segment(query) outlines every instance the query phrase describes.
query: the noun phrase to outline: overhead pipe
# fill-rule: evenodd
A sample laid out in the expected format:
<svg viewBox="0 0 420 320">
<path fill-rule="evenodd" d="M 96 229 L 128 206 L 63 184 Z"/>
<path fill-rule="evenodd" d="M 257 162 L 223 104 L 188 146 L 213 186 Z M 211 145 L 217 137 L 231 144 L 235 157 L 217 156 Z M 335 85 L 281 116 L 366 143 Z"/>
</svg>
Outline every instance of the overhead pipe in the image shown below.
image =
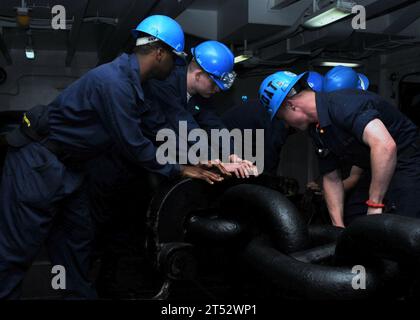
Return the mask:
<svg viewBox="0 0 420 320">
<path fill-rule="evenodd" d="M 273 6 L 270 8 L 276 10 L 283 9 L 289 6 L 298 2 L 300 0 L 275 0 Z"/>
<path fill-rule="evenodd" d="M 97 16 L 93 17 L 84 17 L 82 20 L 83 23 L 102 23 L 114 26 L 117 25 L 117 19 L 112 17 L 106 17 Z M 30 29 L 47 29 L 51 30 L 51 19 L 31 19 Z M 0 16 L 0 26 L 7 27 L 17 27 L 17 22 L 13 19 L 8 17 Z M 69 31 L 75 22 L 71 19 L 66 20 L 67 29 L 63 31 Z"/>
<path fill-rule="evenodd" d="M 261 48 L 265 47 L 282 40 L 292 35 L 298 30 L 301 25 L 303 17 L 304 17 L 307 12 L 307 11 L 312 5 L 312 4 L 308 6 L 296 20 L 295 23 L 285 30 L 281 32 L 268 37 L 258 41 L 253 42 L 249 44 L 248 45 L 248 50 L 253 51 L 255 51 Z"/>
<path fill-rule="evenodd" d="M 416 2 L 418 0 L 397 0 L 377 1 L 363 1 L 359 3 L 357 3 L 366 7 L 366 18 L 369 20 L 402 8 Z M 364 5 L 366 4 L 363 2 L 368 2 L 368 4 Z"/>
<path fill-rule="evenodd" d="M 248 44 L 248 49 L 254 52 L 261 49 L 266 48 L 265 52 L 266 51 L 272 49 L 266 47 L 282 41 L 293 36 L 302 31 L 306 34 L 312 33 L 317 31 L 303 31 L 303 29 L 299 30 L 301 26 L 302 21 L 307 11 L 312 5 L 312 3 L 299 17 L 292 26 L 285 30 L 281 32 L 258 41 Z M 366 17 L 368 19 L 372 19 L 384 13 L 387 13 L 397 9 L 415 2 L 416 1 L 410 0 L 401 1 L 397 0 L 392 0 L 388 1 L 377 1 L 372 3 L 372 1 L 367 1 L 366 8 L 367 12 Z M 336 24 L 344 23 L 349 24 L 349 20 L 348 18 L 341 21 L 330 26 L 326 27 L 329 32 Z M 267 55 L 263 59 L 270 59 L 274 57 L 280 54 L 271 54 L 271 56 Z M 350 34 L 348 34 L 344 37 L 350 36 L 353 31 L 351 30 Z M 292 48 L 293 50 L 298 48 Z M 363 3 L 359 3 L 363 5 Z"/>
<path fill-rule="evenodd" d="M 404 13 L 397 19 L 386 28 L 383 32 L 385 34 L 396 34 L 403 30 L 416 21 L 420 16 L 420 3 L 417 3 L 412 6 L 406 8 Z"/>
</svg>

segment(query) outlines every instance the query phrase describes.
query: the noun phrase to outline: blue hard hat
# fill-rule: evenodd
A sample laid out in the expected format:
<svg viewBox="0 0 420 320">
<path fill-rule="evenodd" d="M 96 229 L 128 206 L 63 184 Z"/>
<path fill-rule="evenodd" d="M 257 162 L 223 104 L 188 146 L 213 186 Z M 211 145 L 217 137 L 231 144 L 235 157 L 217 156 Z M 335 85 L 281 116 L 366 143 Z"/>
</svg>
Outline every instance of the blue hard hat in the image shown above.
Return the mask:
<svg viewBox="0 0 420 320">
<path fill-rule="evenodd" d="M 366 75 L 359 73 L 358 72 L 359 81 L 358 88 L 362 90 L 368 90 L 370 82 Z"/>
<path fill-rule="evenodd" d="M 269 114 L 271 119 L 273 119 L 287 95 L 289 94 L 292 89 L 301 78 L 307 74 L 306 72 L 299 75 L 293 73 L 288 71 L 281 71 L 273 74 L 264 79 L 259 89 L 259 94 L 258 94 L 260 102 Z"/>
<path fill-rule="evenodd" d="M 224 91 L 229 89 L 233 84 L 237 74 L 233 71 L 234 65 L 234 56 L 230 49 L 225 45 L 217 41 L 206 41 L 191 49 L 191 52 L 198 65 L 206 72 L 207 72 L 220 89 Z"/>
<path fill-rule="evenodd" d="M 185 43 L 184 34 L 182 27 L 173 19 L 167 16 L 161 15 L 154 15 L 148 17 L 139 23 L 136 29 L 132 29 L 132 34 L 137 40 L 136 45 L 142 45 L 154 42 L 159 40 L 171 47 L 176 55 L 185 62 L 185 59 L 187 55 L 184 51 L 184 47 Z M 141 32 L 152 36 L 151 38 L 138 39 Z"/>
<path fill-rule="evenodd" d="M 323 76 L 317 72 L 313 71 L 309 71 L 308 74 L 307 82 L 311 89 L 316 92 L 320 92 L 323 91 Z"/>
<path fill-rule="evenodd" d="M 352 68 L 343 66 L 336 66 L 327 72 L 325 76 L 324 75 L 323 90 L 326 92 L 330 92 L 339 90 L 352 88 L 354 89 L 358 88 L 359 82 L 359 76 Z"/>
</svg>

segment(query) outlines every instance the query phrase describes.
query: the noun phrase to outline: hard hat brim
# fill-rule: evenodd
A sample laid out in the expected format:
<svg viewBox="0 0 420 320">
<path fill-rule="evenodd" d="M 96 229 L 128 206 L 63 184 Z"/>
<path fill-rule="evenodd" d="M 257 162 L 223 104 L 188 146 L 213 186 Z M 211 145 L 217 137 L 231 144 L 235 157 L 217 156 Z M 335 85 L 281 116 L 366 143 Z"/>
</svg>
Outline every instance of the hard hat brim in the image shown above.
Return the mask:
<svg viewBox="0 0 420 320">
<path fill-rule="evenodd" d="M 132 37 L 135 39 L 137 39 L 140 33 L 141 32 L 136 29 L 132 29 L 131 32 Z"/>
<path fill-rule="evenodd" d="M 150 36 L 155 38 L 159 41 L 163 42 L 171 48 L 173 49 L 173 53 L 178 56 L 175 62 L 178 65 L 185 66 L 187 63 L 187 59 L 188 55 L 186 52 L 182 51 L 178 51 L 174 48 L 157 37 L 150 35 Z M 132 35 L 136 40 L 142 32 L 136 29 L 132 29 L 131 32 Z"/>
<path fill-rule="evenodd" d="M 203 71 L 207 73 L 208 75 L 220 89 L 220 90 L 225 91 L 229 90 L 232 86 L 233 85 L 233 81 L 230 83 L 214 75 L 208 70 L 207 70 L 205 66 L 201 65 L 199 61 L 197 61 L 197 59 L 195 55 L 195 49 L 194 47 L 190 49 L 192 57 L 196 60 L 195 61 Z"/>
<path fill-rule="evenodd" d="M 272 121 L 286 98 L 290 91 L 301 79 L 306 80 L 308 76 L 308 74 L 309 73 L 305 72 L 301 74 L 296 76 L 296 78 L 291 81 L 288 86 L 283 96 L 279 102 L 273 110 L 270 115 Z"/>
</svg>

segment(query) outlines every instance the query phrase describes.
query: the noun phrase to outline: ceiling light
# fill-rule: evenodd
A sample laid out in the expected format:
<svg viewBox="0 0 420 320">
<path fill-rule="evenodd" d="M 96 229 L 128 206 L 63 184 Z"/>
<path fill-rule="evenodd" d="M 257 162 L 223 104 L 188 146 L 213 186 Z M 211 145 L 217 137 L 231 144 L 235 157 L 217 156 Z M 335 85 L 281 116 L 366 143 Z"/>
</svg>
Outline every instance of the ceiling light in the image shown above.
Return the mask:
<svg viewBox="0 0 420 320">
<path fill-rule="evenodd" d="M 234 59 L 234 63 L 236 64 L 244 62 L 252 58 L 253 58 L 253 52 L 247 49 L 248 46 L 247 39 L 244 39 L 243 43 L 243 47 L 240 51 L 239 49 L 239 55 L 237 55 Z M 232 50 L 233 52 L 233 47 Z"/>
<path fill-rule="evenodd" d="M 303 26 L 309 28 L 319 28 L 332 23 L 339 20 L 352 14 L 352 8 L 356 5 L 354 2 L 337 0 L 337 2 L 325 8 L 315 12 L 303 23 Z"/>
<path fill-rule="evenodd" d="M 30 29 L 27 32 L 28 39 L 27 37 L 27 43 L 25 47 L 25 54 L 26 58 L 31 60 L 35 59 L 35 53 L 33 48 L 32 39 L 32 33 Z"/>
<path fill-rule="evenodd" d="M 31 60 L 35 59 L 35 53 L 32 47 L 28 46 L 25 47 L 25 52 L 26 58 Z"/>
<path fill-rule="evenodd" d="M 353 62 L 346 62 L 328 61 L 323 61 L 318 63 L 320 64 L 316 64 L 323 67 L 333 67 L 341 65 L 342 66 L 354 68 L 361 67 L 362 65 L 361 63 Z"/>
<path fill-rule="evenodd" d="M 237 56 L 234 58 L 234 62 L 235 64 L 243 62 L 249 60 L 251 57 L 252 59 L 252 54 L 244 54 Z"/>
</svg>

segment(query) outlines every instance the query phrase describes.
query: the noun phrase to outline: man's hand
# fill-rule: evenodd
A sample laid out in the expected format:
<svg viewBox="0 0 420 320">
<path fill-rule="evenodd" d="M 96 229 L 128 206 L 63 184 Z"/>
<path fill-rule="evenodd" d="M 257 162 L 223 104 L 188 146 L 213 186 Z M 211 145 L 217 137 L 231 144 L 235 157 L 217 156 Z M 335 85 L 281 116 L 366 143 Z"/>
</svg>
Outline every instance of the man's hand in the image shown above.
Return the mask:
<svg viewBox="0 0 420 320">
<path fill-rule="evenodd" d="M 218 159 L 214 160 L 209 160 L 208 162 L 204 162 L 200 163 L 199 167 L 209 170 L 213 168 L 215 168 L 223 175 L 227 176 L 231 176 L 232 174 L 226 169 L 225 164 L 224 164 Z"/>
<path fill-rule="evenodd" d="M 232 163 L 241 163 L 243 161 L 239 156 L 235 154 L 231 154 L 229 157 L 229 162 Z"/>
<path fill-rule="evenodd" d="M 230 164 L 225 164 L 225 168 L 229 171 L 234 173 L 237 178 L 249 178 L 250 175 L 258 176 L 258 171 L 257 167 L 252 164 L 253 163 L 247 160 L 243 160 L 238 156 L 235 154 L 233 154 L 229 156 L 229 158 Z"/>
<path fill-rule="evenodd" d="M 237 178 L 247 178 L 251 175 L 257 176 L 259 175 L 257 167 L 253 165 L 250 169 L 247 164 L 241 163 L 226 163 L 225 162 L 224 167 L 227 171 L 234 173 Z"/>
<path fill-rule="evenodd" d="M 344 227 L 343 216 L 344 189 L 342 181 L 340 176 L 338 170 L 335 170 L 323 176 L 323 183 L 324 195 L 330 215 L 331 219 L 333 225 L 339 227 Z"/>
<path fill-rule="evenodd" d="M 223 177 L 222 177 L 218 174 L 209 171 L 199 167 L 181 165 L 181 176 L 183 177 L 187 177 L 195 179 L 199 179 L 204 180 L 210 184 L 214 184 L 214 182 L 219 182 L 223 181 Z"/>
</svg>

